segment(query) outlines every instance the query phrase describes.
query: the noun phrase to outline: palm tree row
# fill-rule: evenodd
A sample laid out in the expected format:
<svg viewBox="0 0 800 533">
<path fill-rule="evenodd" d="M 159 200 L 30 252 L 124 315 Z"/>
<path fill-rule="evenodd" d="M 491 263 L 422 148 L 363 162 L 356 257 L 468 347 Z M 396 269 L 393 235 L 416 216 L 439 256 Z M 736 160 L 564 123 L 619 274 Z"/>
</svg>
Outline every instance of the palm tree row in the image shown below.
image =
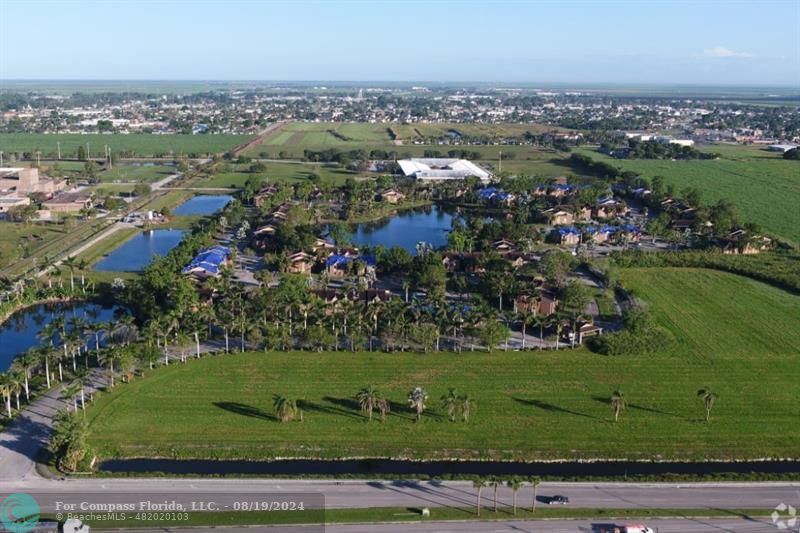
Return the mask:
<svg viewBox="0 0 800 533">
<path fill-rule="evenodd" d="M 476 503 L 476 514 L 480 517 L 482 505 L 482 492 L 484 488 L 489 487 L 494 489 L 493 506 L 494 513 L 498 512 L 498 505 L 499 501 L 497 495 L 499 487 L 505 484 L 512 491 L 513 497 L 512 503 L 513 513 L 516 517 L 518 506 L 518 493 L 526 484 L 532 488 L 532 494 L 530 510 L 535 513 L 537 505 L 537 494 L 541 479 L 537 476 L 531 476 L 526 480 L 516 476 L 506 479 L 496 476 L 484 477 L 480 476 L 473 479 L 473 487 L 476 491 L 477 502 Z"/>
</svg>

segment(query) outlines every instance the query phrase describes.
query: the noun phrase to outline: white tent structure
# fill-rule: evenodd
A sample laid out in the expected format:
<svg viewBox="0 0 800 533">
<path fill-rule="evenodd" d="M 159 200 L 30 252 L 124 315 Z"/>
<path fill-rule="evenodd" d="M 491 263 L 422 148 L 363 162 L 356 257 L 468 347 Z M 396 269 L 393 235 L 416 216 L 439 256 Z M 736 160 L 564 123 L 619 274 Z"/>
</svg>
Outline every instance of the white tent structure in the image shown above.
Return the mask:
<svg viewBox="0 0 800 533">
<path fill-rule="evenodd" d="M 405 176 L 415 178 L 419 180 L 439 180 L 462 179 L 471 176 L 476 177 L 483 181 L 489 181 L 491 174 L 470 161 L 462 159 L 434 158 L 413 158 L 409 159 L 398 160 L 397 162 Z"/>
</svg>

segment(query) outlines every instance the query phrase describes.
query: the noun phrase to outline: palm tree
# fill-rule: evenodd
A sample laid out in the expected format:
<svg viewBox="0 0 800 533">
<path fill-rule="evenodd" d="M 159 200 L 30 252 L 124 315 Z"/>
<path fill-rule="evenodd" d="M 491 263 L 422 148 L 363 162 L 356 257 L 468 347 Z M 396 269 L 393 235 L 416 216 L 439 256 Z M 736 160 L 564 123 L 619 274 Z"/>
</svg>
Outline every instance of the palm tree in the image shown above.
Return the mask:
<svg viewBox="0 0 800 533">
<path fill-rule="evenodd" d="M 381 396 L 378 400 L 377 407 L 379 411 L 381 422 L 385 421 L 386 416 L 390 409 L 390 404 L 388 400 Z"/>
<path fill-rule="evenodd" d="M 543 349 L 544 345 L 543 335 L 544 329 L 549 324 L 549 318 L 544 315 L 538 314 L 534 316 L 533 322 L 534 326 L 539 328 L 540 350 Z"/>
<path fill-rule="evenodd" d="M 405 303 L 409 303 L 409 290 L 411 286 L 409 281 L 408 280 L 404 280 L 402 284 L 402 290 L 403 288 L 405 299 L 404 297 Z"/>
<path fill-rule="evenodd" d="M 37 361 L 33 352 L 28 352 L 16 359 L 16 363 L 23 373 L 24 381 L 24 388 L 26 397 L 26 401 L 30 402 L 30 393 L 29 382 L 31 370 L 36 367 Z"/>
<path fill-rule="evenodd" d="M 449 388 L 447 393 L 441 397 L 442 405 L 447 411 L 451 422 L 455 421 L 458 409 L 460 405 L 460 398 L 455 388 Z"/>
<path fill-rule="evenodd" d="M 614 414 L 615 423 L 618 419 L 618 418 L 622 410 L 626 407 L 626 403 L 624 395 L 618 387 L 612 394 L 610 400 L 610 405 Z"/>
<path fill-rule="evenodd" d="M 46 385 L 48 389 L 51 387 L 50 368 L 50 362 L 54 355 L 56 355 L 56 352 L 52 346 L 45 346 L 41 347 L 39 352 L 42 362 L 43 360 L 46 377 Z"/>
<path fill-rule="evenodd" d="M 710 417 L 714 402 L 719 396 L 710 389 L 711 388 L 706 387 L 701 389 L 697 391 L 697 396 L 702 398 L 705 408 L 706 415 L 705 418 L 706 422 L 710 422 Z"/>
<path fill-rule="evenodd" d="M 88 368 L 83 368 L 78 370 L 75 376 L 75 385 L 79 387 L 79 389 L 81 400 L 81 408 L 85 411 L 85 388 L 89 381 L 90 376 Z"/>
<path fill-rule="evenodd" d="M 498 489 L 502 482 L 500 478 L 496 476 L 492 476 L 489 480 L 489 484 L 494 490 L 494 512 L 497 513 L 498 511 L 498 496 L 497 498 Z"/>
<path fill-rule="evenodd" d="M 424 402 L 427 400 L 428 396 L 427 392 L 420 387 L 416 387 L 408 393 L 408 401 L 411 407 L 415 409 L 416 413 L 416 422 L 420 421 L 425 408 Z"/>
<path fill-rule="evenodd" d="M 460 406 L 462 417 L 462 422 L 467 422 L 470 415 L 472 409 L 475 403 L 469 394 L 464 394 L 458 398 Z"/>
<path fill-rule="evenodd" d="M 62 262 L 63 266 L 67 267 L 70 272 L 70 281 L 71 293 L 74 293 L 74 274 L 75 270 L 79 265 L 79 263 L 74 256 L 67 256 Z"/>
<path fill-rule="evenodd" d="M 77 396 L 80 390 L 76 383 L 71 385 L 63 388 L 61 393 L 63 398 L 68 402 L 72 401 L 73 407 L 73 411 L 77 412 L 78 408 L 77 403 Z"/>
<path fill-rule="evenodd" d="M 537 502 L 537 490 L 542 480 L 537 476 L 533 476 L 529 478 L 529 482 L 532 488 L 532 499 L 531 512 L 535 514 Z"/>
<path fill-rule="evenodd" d="M 517 500 L 518 492 L 524 485 L 523 481 L 516 477 L 513 477 L 505 483 L 512 490 L 513 498 L 513 515 L 516 516 L 517 512 Z"/>
<path fill-rule="evenodd" d="M 282 423 L 293 420 L 299 411 L 295 400 L 291 400 L 277 394 L 273 396 L 273 406 L 276 411 L 277 417 Z"/>
<path fill-rule="evenodd" d="M 370 421 L 372 420 L 373 411 L 378 405 L 381 400 L 381 397 L 377 390 L 371 385 L 360 390 L 356 396 L 356 400 L 357 400 L 363 413 L 366 412 Z"/>
<path fill-rule="evenodd" d="M 11 391 L 15 396 L 16 411 L 20 411 L 20 394 L 23 388 L 23 383 L 25 379 L 21 372 L 11 372 L 10 370 L 9 375 L 10 376 L 9 381 L 11 387 Z"/>
<path fill-rule="evenodd" d="M 110 348 L 102 352 L 98 358 L 98 364 L 107 364 L 109 368 L 109 377 L 110 387 L 113 388 L 114 386 L 114 378 L 115 374 L 114 365 L 114 361 L 119 358 L 118 352 L 114 348 Z"/>
<path fill-rule="evenodd" d="M 0 376 L 0 395 L 2 395 L 6 408 L 8 418 L 11 419 L 12 417 L 11 404 L 11 398 L 13 387 L 11 378 L 8 373 L 2 373 Z"/>
<path fill-rule="evenodd" d="M 525 350 L 526 346 L 526 332 L 527 326 L 531 324 L 535 320 L 535 316 L 530 310 L 524 310 L 517 313 L 517 317 L 521 324 L 522 341 L 521 346 L 522 350 Z"/>
<path fill-rule="evenodd" d="M 473 487 L 477 492 L 477 502 L 476 507 L 477 515 L 479 518 L 481 511 L 481 496 L 483 488 L 486 486 L 486 480 L 480 477 L 473 480 Z"/>
</svg>

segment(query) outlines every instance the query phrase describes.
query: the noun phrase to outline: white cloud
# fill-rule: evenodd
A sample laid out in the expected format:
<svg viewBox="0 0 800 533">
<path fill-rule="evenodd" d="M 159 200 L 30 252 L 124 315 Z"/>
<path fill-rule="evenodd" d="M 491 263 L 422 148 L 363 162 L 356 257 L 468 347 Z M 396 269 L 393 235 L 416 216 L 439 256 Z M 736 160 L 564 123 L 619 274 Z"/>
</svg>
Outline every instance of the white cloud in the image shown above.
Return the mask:
<svg viewBox="0 0 800 533">
<path fill-rule="evenodd" d="M 755 56 L 752 53 L 746 52 L 737 52 L 721 46 L 713 48 L 704 50 L 704 54 L 707 56 L 721 58 L 751 58 Z"/>
</svg>

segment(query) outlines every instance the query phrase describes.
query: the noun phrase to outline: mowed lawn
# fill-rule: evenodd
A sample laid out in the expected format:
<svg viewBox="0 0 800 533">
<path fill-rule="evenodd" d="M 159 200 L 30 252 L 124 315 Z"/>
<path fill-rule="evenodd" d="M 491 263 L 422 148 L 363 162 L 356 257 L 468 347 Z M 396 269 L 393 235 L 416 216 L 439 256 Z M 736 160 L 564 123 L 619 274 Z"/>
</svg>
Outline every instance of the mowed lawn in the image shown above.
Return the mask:
<svg viewBox="0 0 800 533">
<path fill-rule="evenodd" d="M 336 184 L 342 184 L 349 178 L 365 176 L 376 176 L 376 174 L 368 173 L 352 173 L 340 168 L 326 166 L 319 164 L 309 164 L 293 162 L 270 162 L 265 163 L 267 168 L 265 172 L 256 174 L 248 172 L 226 172 L 213 175 L 207 178 L 199 179 L 193 182 L 193 186 L 217 188 L 222 187 L 242 187 L 249 179 L 254 177 L 260 181 L 294 182 L 307 180 L 315 172 L 322 180 Z"/>
<path fill-rule="evenodd" d="M 656 176 L 662 176 L 679 191 L 687 187 L 694 187 L 703 191 L 702 200 L 706 203 L 713 203 L 720 199 L 726 199 L 734 204 L 743 222 L 755 222 L 765 230 L 796 244 L 800 243 L 800 166 L 796 161 L 783 160 L 781 155 L 752 147 L 715 146 L 704 147 L 704 150 L 719 153 L 721 157 L 715 160 L 672 161 L 668 160 L 617 160 L 589 150 L 582 151 L 596 160 L 601 160 L 624 169 L 638 172 L 650 179 Z"/>
<path fill-rule="evenodd" d="M 279 457 L 371 457 L 541 459 L 564 458 L 723 458 L 792 457 L 798 456 L 796 399 L 800 396 L 800 357 L 796 337 L 800 327 L 800 297 L 732 274 L 702 270 L 651 269 L 625 271 L 623 277 L 640 297 L 648 301 L 656 317 L 679 338 L 668 353 L 623 357 L 604 357 L 584 351 L 414 354 L 352 353 L 255 353 L 212 356 L 147 372 L 146 376 L 99 396 L 89 411 L 92 444 L 102 457 L 264 458 Z M 352 399 L 359 389 L 371 383 L 392 400 L 392 413 L 385 422 L 367 422 Z M 471 395 L 477 404 L 469 422 L 449 422 L 439 400 L 449 386 Z M 280 424 L 275 420 L 271 402 L 274 393 L 302 400 L 305 421 Z M 416 424 L 404 398 L 415 385 L 424 387 L 430 396 L 423 421 Z M 708 385 L 720 395 L 710 424 L 702 422 L 703 407 L 695 392 Z M 613 423 L 607 397 L 619 385 L 630 404 L 618 423 Z"/>
<path fill-rule="evenodd" d="M 57 155 L 59 141 L 61 146 L 61 154 L 63 158 L 75 158 L 79 147 L 89 144 L 90 156 L 97 158 L 102 157 L 105 144 L 113 151 L 130 151 L 139 156 L 160 156 L 174 154 L 203 154 L 224 152 L 248 141 L 253 137 L 245 135 L 186 135 L 122 134 L 46 134 L 15 133 L 11 134 L 0 134 L 0 150 L 7 152 L 31 152 L 40 151 L 43 158 Z"/>
<path fill-rule="evenodd" d="M 164 165 L 133 165 L 119 164 L 108 170 L 98 173 L 98 178 L 104 182 L 118 181 L 127 182 L 153 182 L 163 179 L 176 172 L 175 167 Z"/>
</svg>

